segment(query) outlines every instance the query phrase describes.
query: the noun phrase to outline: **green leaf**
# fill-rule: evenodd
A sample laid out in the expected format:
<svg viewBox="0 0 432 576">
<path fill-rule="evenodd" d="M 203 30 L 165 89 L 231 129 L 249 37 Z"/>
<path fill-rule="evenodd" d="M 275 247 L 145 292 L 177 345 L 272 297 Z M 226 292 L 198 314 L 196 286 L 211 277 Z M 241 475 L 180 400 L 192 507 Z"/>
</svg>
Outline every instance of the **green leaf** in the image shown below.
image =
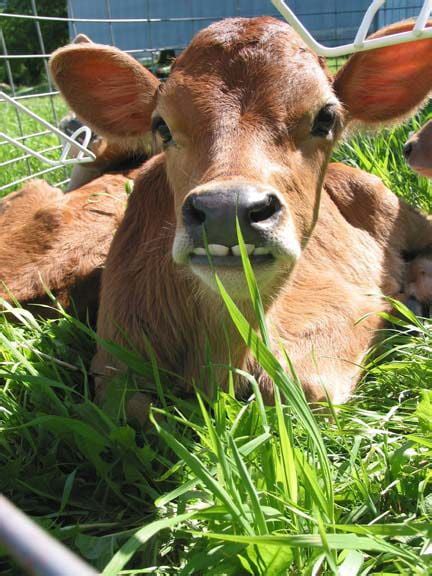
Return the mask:
<svg viewBox="0 0 432 576">
<path fill-rule="evenodd" d="M 307 547 L 323 549 L 323 543 L 320 535 L 316 534 L 307 534 L 285 535 L 274 534 L 267 536 L 246 536 L 231 534 L 219 534 L 208 532 L 200 532 L 190 531 L 193 535 L 217 540 L 247 544 L 296 547 L 297 548 Z M 386 552 L 403 557 L 406 555 L 403 550 L 378 539 L 370 537 L 360 537 L 353 534 L 326 534 L 328 549 L 335 550 L 357 550 Z"/>
<path fill-rule="evenodd" d="M 420 425 L 423 431 L 432 432 L 432 390 L 422 390 L 422 398 L 415 412 L 415 416 L 418 418 Z"/>
<path fill-rule="evenodd" d="M 242 264 L 248 287 L 251 301 L 255 312 L 255 315 L 258 321 L 262 338 L 268 348 L 270 345 L 270 339 L 267 328 L 263 303 L 261 297 L 253 270 L 252 266 L 249 259 L 238 219 L 236 216 L 236 228 L 240 249 Z"/>
<path fill-rule="evenodd" d="M 364 561 L 364 555 L 356 550 L 349 551 L 344 560 L 338 567 L 338 576 L 357 576 L 362 568 Z"/>
<path fill-rule="evenodd" d="M 102 573 L 105 576 L 117 576 L 118 574 L 141 546 L 142 546 L 152 537 L 162 530 L 167 529 L 171 529 L 183 522 L 189 520 L 194 517 L 194 511 L 171 518 L 166 518 L 161 520 L 157 520 L 141 528 L 130 538 L 123 545 L 116 553 L 105 567 Z"/>
<path fill-rule="evenodd" d="M 290 428 L 288 426 L 283 410 L 279 390 L 277 390 L 275 394 L 275 402 L 279 435 L 280 443 L 281 465 L 283 473 L 283 479 L 287 496 L 295 505 L 298 499 L 298 494 L 297 475 L 295 463 L 293 444 L 291 438 L 292 437 Z"/>
<path fill-rule="evenodd" d="M 78 470 L 76 467 L 66 478 L 63 491 L 60 508 L 59 513 L 63 512 L 67 505 L 70 497 L 75 479 L 76 474 Z"/>
<path fill-rule="evenodd" d="M 259 534 L 268 534 L 268 531 L 265 519 L 260 503 L 258 493 L 251 478 L 233 438 L 230 435 L 229 440 L 229 444 L 234 457 L 235 462 L 237 466 L 237 471 L 244 487 L 249 496 L 251 504 L 251 507 L 258 530 Z"/>
<path fill-rule="evenodd" d="M 291 566 L 293 559 L 293 554 L 292 549 L 286 546 L 262 545 L 251 545 L 246 550 L 248 558 L 253 562 L 257 569 L 254 573 L 263 576 L 280 576 L 285 573 Z"/>
</svg>

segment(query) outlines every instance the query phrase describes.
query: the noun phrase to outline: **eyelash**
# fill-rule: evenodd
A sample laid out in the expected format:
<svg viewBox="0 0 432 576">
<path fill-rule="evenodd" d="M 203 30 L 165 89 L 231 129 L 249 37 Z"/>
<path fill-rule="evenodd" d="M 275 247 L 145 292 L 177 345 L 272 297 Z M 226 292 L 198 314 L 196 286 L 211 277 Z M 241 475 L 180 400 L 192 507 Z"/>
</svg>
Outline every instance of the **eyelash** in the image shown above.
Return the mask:
<svg viewBox="0 0 432 576">
<path fill-rule="evenodd" d="M 153 134 L 158 134 L 162 141 L 164 145 L 168 145 L 172 142 L 173 138 L 168 126 L 164 120 L 160 117 L 155 117 L 152 122 L 152 126 L 151 127 Z"/>
</svg>

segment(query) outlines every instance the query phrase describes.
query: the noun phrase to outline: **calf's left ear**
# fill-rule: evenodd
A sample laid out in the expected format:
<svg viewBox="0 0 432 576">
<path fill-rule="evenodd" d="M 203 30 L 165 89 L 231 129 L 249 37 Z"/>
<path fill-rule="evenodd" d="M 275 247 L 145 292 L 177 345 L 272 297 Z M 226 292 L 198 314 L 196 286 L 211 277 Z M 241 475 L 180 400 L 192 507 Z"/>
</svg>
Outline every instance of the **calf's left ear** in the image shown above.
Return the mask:
<svg viewBox="0 0 432 576">
<path fill-rule="evenodd" d="M 353 54 L 334 78 L 334 90 L 346 108 L 349 120 L 359 121 L 370 125 L 394 121 L 413 113 L 424 101 L 432 89 L 432 38 L 430 38 Z M 373 34 L 370 38 L 377 38 L 412 30 L 414 21 L 396 23 Z M 432 26 L 432 21 L 427 25 Z"/>
<path fill-rule="evenodd" d="M 138 138 L 150 130 L 151 116 L 154 109 L 159 80 L 131 56 L 114 47 L 84 42 L 69 45 L 54 52 L 50 60 L 50 68 L 53 79 L 71 108 L 83 122 L 92 128 L 95 132 L 111 141 Z"/>
</svg>

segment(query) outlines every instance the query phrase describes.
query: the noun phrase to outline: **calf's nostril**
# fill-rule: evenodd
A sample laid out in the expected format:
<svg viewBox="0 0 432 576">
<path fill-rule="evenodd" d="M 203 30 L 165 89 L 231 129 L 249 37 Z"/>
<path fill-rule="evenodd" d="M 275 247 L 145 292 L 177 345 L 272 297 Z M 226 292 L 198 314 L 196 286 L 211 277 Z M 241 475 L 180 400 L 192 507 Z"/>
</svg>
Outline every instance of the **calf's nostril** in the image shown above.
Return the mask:
<svg viewBox="0 0 432 576">
<path fill-rule="evenodd" d="M 408 159 L 410 155 L 412 152 L 413 146 L 411 142 L 409 142 L 405 144 L 403 148 L 403 152 L 406 159 Z"/>
<path fill-rule="evenodd" d="M 186 201 L 183 207 L 183 216 L 186 224 L 193 225 L 200 225 L 204 223 L 206 219 L 206 215 L 205 211 L 201 209 L 197 206 L 198 202 L 197 200 L 197 196 L 190 196 Z"/>
<path fill-rule="evenodd" d="M 250 208 L 249 213 L 249 218 L 252 223 L 257 223 L 265 221 L 269 219 L 275 215 L 281 208 L 280 202 L 277 197 L 273 195 L 269 195 L 262 201 L 256 204 Z"/>
</svg>

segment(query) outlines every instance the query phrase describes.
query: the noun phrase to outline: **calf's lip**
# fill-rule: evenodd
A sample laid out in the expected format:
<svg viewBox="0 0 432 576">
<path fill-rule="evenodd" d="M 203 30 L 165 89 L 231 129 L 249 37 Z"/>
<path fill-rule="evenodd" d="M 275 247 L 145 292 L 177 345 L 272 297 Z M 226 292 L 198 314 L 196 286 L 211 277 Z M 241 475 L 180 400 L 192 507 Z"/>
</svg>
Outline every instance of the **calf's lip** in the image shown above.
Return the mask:
<svg viewBox="0 0 432 576">
<path fill-rule="evenodd" d="M 236 267 L 243 268 L 241 256 L 228 255 L 226 256 L 212 256 L 191 254 L 189 257 L 190 264 L 196 266 L 209 266 L 213 265 L 217 267 L 228 267 L 232 268 Z M 269 254 L 252 255 L 248 256 L 250 261 L 253 266 L 258 265 L 270 264 L 274 262 L 275 258 L 273 254 L 269 253 Z"/>
</svg>

